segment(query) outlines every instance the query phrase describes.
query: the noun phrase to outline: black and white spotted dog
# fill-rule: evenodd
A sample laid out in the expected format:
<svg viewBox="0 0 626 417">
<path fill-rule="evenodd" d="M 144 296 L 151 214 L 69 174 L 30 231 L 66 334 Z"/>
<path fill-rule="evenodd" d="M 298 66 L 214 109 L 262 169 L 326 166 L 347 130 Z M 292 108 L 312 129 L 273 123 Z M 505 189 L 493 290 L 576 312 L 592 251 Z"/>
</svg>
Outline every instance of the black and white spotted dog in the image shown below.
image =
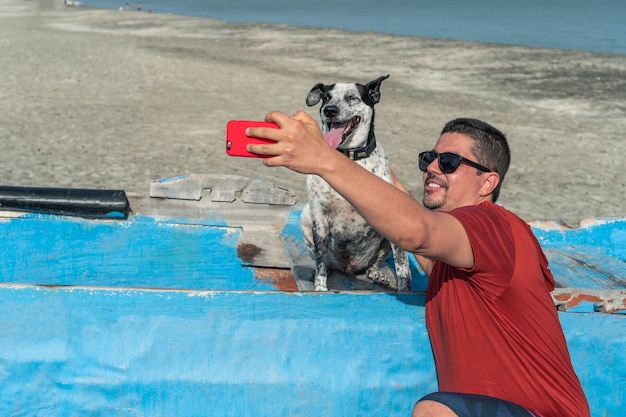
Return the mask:
<svg viewBox="0 0 626 417">
<path fill-rule="evenodd" d="M 316 291 L 327 291 L 327 276 L 329 267 L 349 273 L 358 274 L 365 272 L 367 277 L 377 283 L 397 287 L 398 291 L 410 291 L 410 272 L 407 254 L 384 238 L 342 197 L 317 175 L 307 175 L 308 202 L 303 209 L 301 217 L 301 227 L 305 240 L 315 259 L 315 270 L 314 287 Z M 391 183 L 387 154 L 376 141 L 374 133 L 374 105 L 380 101 L 380 86 L 387 74 L 364 85 L 353 83 L 339 83 L 330 85 L 318 84 L 313 87 L 306 98 L 306 105 L 313 106 L 322 101 L 320 110 L 322 131 L 327 143 L 371 172 Z M 379 265 L 393 251 L 396 268 L 397 283 L 391 282 L 379 269 Z"/>
</svg>

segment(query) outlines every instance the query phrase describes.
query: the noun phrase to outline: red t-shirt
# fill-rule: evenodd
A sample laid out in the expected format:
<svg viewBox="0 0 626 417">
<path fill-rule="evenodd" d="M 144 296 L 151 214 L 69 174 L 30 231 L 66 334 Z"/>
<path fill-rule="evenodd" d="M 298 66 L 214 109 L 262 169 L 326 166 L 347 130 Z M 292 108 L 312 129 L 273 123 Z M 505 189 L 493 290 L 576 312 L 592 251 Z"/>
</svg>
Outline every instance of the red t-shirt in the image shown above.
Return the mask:
<svg viewBox="0 0 626 417">
<path fill-rule="evenodd" d="M 474 254 L 474 266 L 471 270 L 454 268 L 436 259 L 430 276 L 426 304 L 426 320 L 437 369 L 439 389 L 443 391 L 488 395 L 516 403 L 545 417 L 589 417 L 590 411 L 579 381 L 572 367 L 570 357 L 555 306 L 549 292 L 554 288 L 554 279 L 547 266 L 547 260 L 527 223 L 504 208 L 491 203 L 459 208 L 449 213 L 459 220 L 467 232 Z"/>
</svg>

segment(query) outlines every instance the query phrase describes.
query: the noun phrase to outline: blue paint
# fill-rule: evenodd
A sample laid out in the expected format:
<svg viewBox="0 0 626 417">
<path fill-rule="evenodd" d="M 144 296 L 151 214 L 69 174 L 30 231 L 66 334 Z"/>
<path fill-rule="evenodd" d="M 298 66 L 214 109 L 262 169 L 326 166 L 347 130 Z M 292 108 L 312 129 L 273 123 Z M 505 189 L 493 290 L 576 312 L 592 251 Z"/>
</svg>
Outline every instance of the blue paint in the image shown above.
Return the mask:
<svg viewBox="0 0 626 417">
<path fill-rule="evenodd" d="M 126 217 L 126 215 L 124 213 L 115 211 L 112 211 L 103 216 L 103 217 L 113 219 L 125 219 Z"/>
<path fill-rule="evenodd" d="M 423 294 L 390 295 L 381 293 L 293 294 L 278 292 L 227 292 L 119 290 L 108 289 L 17 287 L 0 286 L 0 366 L 3 382 L 0 387 L 0 415 L 141 415 L 214 416 L 238 414 L 256 416 L 314 415 L 407 416 L 416 398 L 437 388 L 434 369 L 425 327 Z M 594 416 L 622 417 L 625 386 L 626 316 L 560 313 L 576 370 L 590 401 Z"/>
<path fill-rule="evenodd" d="M 618 259 L 626 262 L 626 218 L 616 218 L 598 219 L 587 225 L 573 229 L 564 228 L 560 229 L 533 227 L 533 231 L 544 248 L 574 246 L 579 246 L 601 248 L 605 253 Z"/>
<path fill-rule="evenodd" d="M 582 385 L 590 405 L 592 417 L 623 417 L 626 400 L 626 342 L 626 316 L 613 314 L 582 313 L 560 313 L 560 320 L 565 333 L 573 365 Z"/>
<path fill-rule="evenodd" d="M 15 288 L 0 288 L 0 366 L 4 375 L 0 390 L 0 414 L 111 415 L 217 416 L 222 415 L 282 416 L 287 415 L 409 415 L 412 404 L 421 395 L 436 388 L 430 347 L 426 341 L 422 295 L 405 295 L 400 298 L 385 294 L 310 294 L 290 295 L 279 292 L 216 292 Z M 389 316 L 398 317 L 392 326 L 388 320 Z"/>
<path fill-rule="evenodd" d="M 222 226 L 218 227 L 159 220 L 146 217 L 134 217 L 124 221 L 89 220 L 46 216 L 26 216 L 0 222 L 0 281 L 26 284 L 167 288 L 230 290 L 269 290 L 276 289 L 269 283 L 254 279 L 254 271 L 243 266 L 236 253 L 237 240 L 240 233 L 240 228 Z M 208 219 L 204 223 L 215 224 L 224 224 L 224 220 Z"/>
<path fill-rule="evenodd" d="M 575 287 L 595 289 L 626 289 L 626 218 L 615 218 L 613 219 L 600 219 L 588 225 L 574 229 L 544 229 L 537 227 L 532 227 L 534 232 L 543 248 L 550 262 L 550 267 L 558 283 L 563 287 Z"/>
<path fill-rule="evenodd" d="M 424 293 L 398 295 L 373 292 L 326 294 L 281 292 L 254 277 L 254 269 L 243 266 L 235 251 L 242 227 L 227 224 L 217 213 L 207 213 L 205 220 L 135 217 L 124 220 L 88 220 L 32 214 L 0 221 L 0 376 L 0 415 L 24 415 L 203 416 L 236 415 L 266 416 L 313 415 L 408 416 L 414 402 L 421 396 L 438 388 L 424 320 Z M 584 303 L 560 316 L 573 362 L 588 397 L 594 417 L 622 417 L 626 387 L 626 315 L 596 313 L 592 303 Z M 552 271 L 565 282 L 605 288 L 618 288 L 626 251 L 626 220 L 616 219 L 573 230 L 533 230 L 551 258 Z M 300 210 L 291 211 L 280 237 L 294 251 L 305 250 L 298 225 Z M 426 281 L 413 260 L 414 288 L 425 288 Z M 581 266 L 581 259 L 600 270 Z"/>
</svg>

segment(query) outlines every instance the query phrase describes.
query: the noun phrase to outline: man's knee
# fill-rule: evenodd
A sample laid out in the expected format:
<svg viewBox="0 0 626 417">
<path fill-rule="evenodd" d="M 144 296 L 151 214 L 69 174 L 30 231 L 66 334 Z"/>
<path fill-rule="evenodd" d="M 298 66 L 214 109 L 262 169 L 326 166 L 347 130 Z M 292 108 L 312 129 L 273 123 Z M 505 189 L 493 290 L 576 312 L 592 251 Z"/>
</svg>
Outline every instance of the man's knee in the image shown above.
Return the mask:
<svg viewBox="0 0 626 417">
<path fill-rule="evenodd" d="M 441 403 L 435 401 L 427 400 L 420 400 L 414 405 L 412 412 L 411 417 L 457 417 L 457 415 L 449 408 Z"/>
</svg>

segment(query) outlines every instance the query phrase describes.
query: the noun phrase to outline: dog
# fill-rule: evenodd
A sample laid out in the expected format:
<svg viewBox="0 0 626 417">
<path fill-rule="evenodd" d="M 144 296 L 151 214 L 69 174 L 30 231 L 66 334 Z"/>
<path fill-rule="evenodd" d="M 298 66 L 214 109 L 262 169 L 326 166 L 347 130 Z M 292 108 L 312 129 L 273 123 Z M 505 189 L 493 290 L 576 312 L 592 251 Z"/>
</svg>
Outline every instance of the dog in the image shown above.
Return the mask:
<svg viewBox="0 0 626 417">
<path fill-rule="evenodd" d="M 379 284 L 396 287 L 398 291 L 410 291 L 410 271 L 407 253 L 383 237 L 341 196 L 317 175 L 308 175 L 306 180 L 308 200 L 302 211 L 300 225 L 305 241 L 315 260 L 314 291 L 327 291 L 327 278 L 329 269 L 336 269 L 355 275 L 365 272 L 366 277 Z M 364 85 L 356 83 L 316 84 L 307 95 L 306 104 L 310 107 L 322 102 L 320 109 L 321 129 L 328 144 L 369 171 L 391 183 L 388 159 L 383 147 L 376 142 L 374 131 L 374 107 L 380 100 L 380 84 L 390 76 L 386 74 Z M 396 269 L 396 283 L 392 282 L 378 267 L 393 252 Z"/>
</svg>

